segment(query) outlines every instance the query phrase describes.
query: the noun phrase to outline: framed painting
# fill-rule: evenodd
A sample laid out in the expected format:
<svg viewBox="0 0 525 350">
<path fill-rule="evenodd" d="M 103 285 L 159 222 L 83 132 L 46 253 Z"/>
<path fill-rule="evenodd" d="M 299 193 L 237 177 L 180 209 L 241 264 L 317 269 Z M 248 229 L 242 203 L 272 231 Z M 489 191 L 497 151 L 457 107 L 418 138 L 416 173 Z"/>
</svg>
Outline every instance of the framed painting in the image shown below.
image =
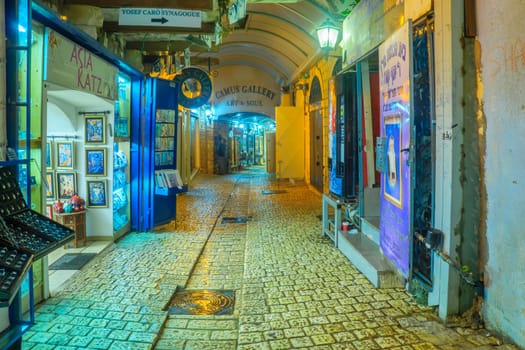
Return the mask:
<svg viewBox="0 0 525 350">
<path fill-rule="evenodd" d="M 46 206 L 46 216 L 51 219 L 53 219 L 53 206 L 49 204 L 47 205 Z"/>
<path fill-rule="evenodd" d="M 74 148 L 73 141 L 56 141 L 56 158 L 57 162 L 56 167 L 58 169 L 73 169 L 74 165 Z"/>
<path fill-rule="evenodd" d="M 106 176 L 106 148 L 102 148 L 98 149 L 85 149 L 86 169 L 86 176 Z"/>
<path fill-rule="evenodd" d="M 55 175 L 53 171 L 48 171 L 45 178 L 46 182 L 45 184 L 46 188 L 46 199 L 50 200 L 54 200 L 55 198 Z"/>
<path fill-rule="evenodd" d="M 76 173 L 72 172 L 60 172 L 56 174 L 57 192 L 59 199 L 68 199 L 72 197 L 76 192 Z"/>
<path fill-rule="evenodd" d="M 86 116 L 85 119 L 85 144 L 105 144 L 106 140 L 105 139 L 105 116 Z"/>
<path fill-rule="evenodd" d="M 47 141 L 46 144 L 45 155 L 46 153 L 45 159 L 46 165 L 46 169 L 50 170 L 51 169 L 53 168 L 53 156 L 52 145 L 51 141 Z"/>
<path fill-rule="evenodd" d="M 86 180 L 87 188 L 87 201 L 86 205 L 91 208 L 96 207 L 102 208 L 103 207 L 108 207 L 107 196 L 107 180 Z"/>
</svg>

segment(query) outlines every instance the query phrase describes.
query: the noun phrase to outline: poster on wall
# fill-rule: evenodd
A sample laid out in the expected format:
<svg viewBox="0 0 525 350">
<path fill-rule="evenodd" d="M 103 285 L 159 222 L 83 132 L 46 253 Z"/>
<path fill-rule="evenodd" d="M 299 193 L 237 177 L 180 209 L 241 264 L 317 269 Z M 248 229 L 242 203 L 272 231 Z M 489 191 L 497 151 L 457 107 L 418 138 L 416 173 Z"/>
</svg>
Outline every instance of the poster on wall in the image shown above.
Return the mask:
<svg viewBox="0 0 525 350">
<path fill-rule="evenodd" d="M 411 227 L 410 220 L 410 166 L 408 165 L 411 133 L 411 93 L 410 88 L 411 66 L 411 22 L 407 22 L 379 47 L 380 72 L 381 135 L 385 140 L 384 156 L 386 160 L 386 168 L 381 177 L 380 220 L 380 246 L 385 255 L 404 276 L 408 276 L 409 271 Z"/>
<path fill-rule="evenodd" d="M 385 199 L 402 209 L 403 207 L 402 199 L 403 179 L 400 177 L 402 165 L 400 162 L 401 130 L 401 117 L 398 113 L 390 116 L 386 116 L 384 120 L 384 130 L 387 143 L 386 159 L 387 169 L 384 191 Z"/>
</svg>

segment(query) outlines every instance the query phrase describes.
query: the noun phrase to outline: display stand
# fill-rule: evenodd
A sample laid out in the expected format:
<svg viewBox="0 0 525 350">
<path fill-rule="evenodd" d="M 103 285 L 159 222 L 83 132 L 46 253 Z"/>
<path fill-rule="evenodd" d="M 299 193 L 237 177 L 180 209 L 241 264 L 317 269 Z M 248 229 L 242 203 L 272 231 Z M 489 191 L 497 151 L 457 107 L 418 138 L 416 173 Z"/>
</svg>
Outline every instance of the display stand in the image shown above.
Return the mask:
<svg viewBox="0 0 525 350">
<path fill-rule="evenodd" d="M 323 193 L 322 202 L 322 237 L 327 236 L 334 242 L 334 246 L 337 247 L 338 245 L 338 233 L 341 228 L 342 219 L 341 207 L 342 209 L 342 203 L 337 199 Z M 332 207 L 333 211 L 331 216 L 331 211 L 329 207 Z"/>
<path fill-rule="evenodd" d="M 171 82 L 160 79 L 153 80 L 154 95 L 157 98 L 153 105 L 153 114 L 152 123 L 154 139 L 154 175 L 154 187 L 153 191 L 154 201 L 153 226 L 165 224 L 175 219 L 176 213 L 176 194 L 180 192 L 179 187 L 180 183 L 175 181 L 177 146 L 178 104 L 177 103 L 178 87 Z M 159 191 L 159 187 L 167 190 Z"/>
<path fill-rule="evenodd" d="M 146 100 L 145 121 L 138 118 L 131 120 L 131 143 L 136 149 L 136 154 L 131 157 L 131 204 L 131 228 L 137 231 L 144 231 L 153 230 L 156 226 L 169 223 L 176 219 L 176 196 L 179 189 L 169 189 L 176 186 L 166 186 L 163 182 L 162 177 L 156 177 L 166 171 L 174 171 L 177 167 L 177 136 L 178 114 L 178 100 L 179 88 L 177 82 L 147 77 L 144 84 Z M 159 190 L 165 187 L 169 190 Z"/>
<path fill-rule="evenodd" d="M 86 243 L 86 212 L 84 209 L 83 211 L 68 213 L 53 213 L 53 219 L 59 223 L 71 229 L 75 232 L 74 247 L 77 248 L 80 241 L 84 247 Z"/>
<path fill-rule="evenodd" d="M 31 267 L 33 261 L 41 258 L 57 248 L 74 239 L 74 231 L 28 208 L 19 186 L 14 172 L 8 167 L 0 167 L 0 309 L 8 310 L 9 322 L 0 329 L 0 349 L 12 348 L 20 348 L 22 334 L 29 329 L 33 320 L 32 276 Z M 21 302 L 20 285 L 26 276 L 29 276 L 30 304 L 31 321 L 23 321 L 21 314 Z"/>
<path fill-rule="evenodd" d="M 171 189 L 175 190 L 177 186 L 171 186 L 166 176 L 164 176 L 165 169 L 174 169 L 176 165 L 176 154 L 175 150 L 176 140 L 177 121 L 176 110 L 158 108 L 155 112 L 155 150 L 154 161 L 155 191 L 154 193 L 156 210 L 154 214 L 154 225 L 164 224 L 175 218 L 175 200 L 173 197 L 177 194 L 173 191 L 169 191 Z M 163 188 L 168 190 L 159 194 L 158 188 Z"/>
<path fill-rule="evenodd" d="M 115 144 L 114 149 L 114 165 L 113 188 L 113 228 L 115 232 L 117 232 L 127 225 L 129 221 L 128 210 L 129 205 L 128 196 L 129 189 L 128 178 L 128 174 L 129 170 L 128 165 L 128 160 L 124 152 L 118 149 L 118 144 Z"/>
</svg>

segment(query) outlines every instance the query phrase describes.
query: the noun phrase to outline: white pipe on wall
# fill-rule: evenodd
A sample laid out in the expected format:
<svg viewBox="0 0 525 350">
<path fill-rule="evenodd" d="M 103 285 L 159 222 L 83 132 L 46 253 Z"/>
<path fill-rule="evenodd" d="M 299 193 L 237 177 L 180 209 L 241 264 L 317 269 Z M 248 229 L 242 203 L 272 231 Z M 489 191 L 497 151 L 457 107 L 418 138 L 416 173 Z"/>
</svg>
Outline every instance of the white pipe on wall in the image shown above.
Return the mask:
<svg viewBox="0 0 525 350">
<path fill-rule="evenodd" d="M 3 40 L 5 37 L 5 16 L 0 16 L 0 38 L 3 38 L 0 41 L 0 161 L 6 160 L 7 133 L 6 118 L 6 70 L 6 47 L 5 45 L 7 41 Z M 5 5 L 3 0 L 0 3 L 0 13 L 5 14 Z"/>
</svg>

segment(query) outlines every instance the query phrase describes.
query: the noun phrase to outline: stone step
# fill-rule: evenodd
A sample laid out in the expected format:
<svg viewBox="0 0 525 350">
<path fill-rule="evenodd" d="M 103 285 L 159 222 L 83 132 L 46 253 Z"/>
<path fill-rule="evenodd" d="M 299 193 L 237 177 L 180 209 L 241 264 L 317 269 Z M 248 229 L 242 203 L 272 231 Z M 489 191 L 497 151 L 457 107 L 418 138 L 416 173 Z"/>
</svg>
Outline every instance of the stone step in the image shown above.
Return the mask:
<svg viewBox="0 0 525 350">
<path fill-rule="evenodd" d="M 374 242 L 362 233 L 351 233 L 340 231 L 339 233 L 338 246 L 341 251 L 356 267 L 362 273 L 363 273 L 376 288 L 404 288 L 404 283 L 403 279 L 395 270 L 383 255 L 378 244 Z"/>
<path fill-rule="evenodd" d="M 372 217 L 367 217 L 361 218 L 361 232 L 364 234 L 376 244 L 379 245 L 379 216 L 370 216 Z"/>
</svg>

